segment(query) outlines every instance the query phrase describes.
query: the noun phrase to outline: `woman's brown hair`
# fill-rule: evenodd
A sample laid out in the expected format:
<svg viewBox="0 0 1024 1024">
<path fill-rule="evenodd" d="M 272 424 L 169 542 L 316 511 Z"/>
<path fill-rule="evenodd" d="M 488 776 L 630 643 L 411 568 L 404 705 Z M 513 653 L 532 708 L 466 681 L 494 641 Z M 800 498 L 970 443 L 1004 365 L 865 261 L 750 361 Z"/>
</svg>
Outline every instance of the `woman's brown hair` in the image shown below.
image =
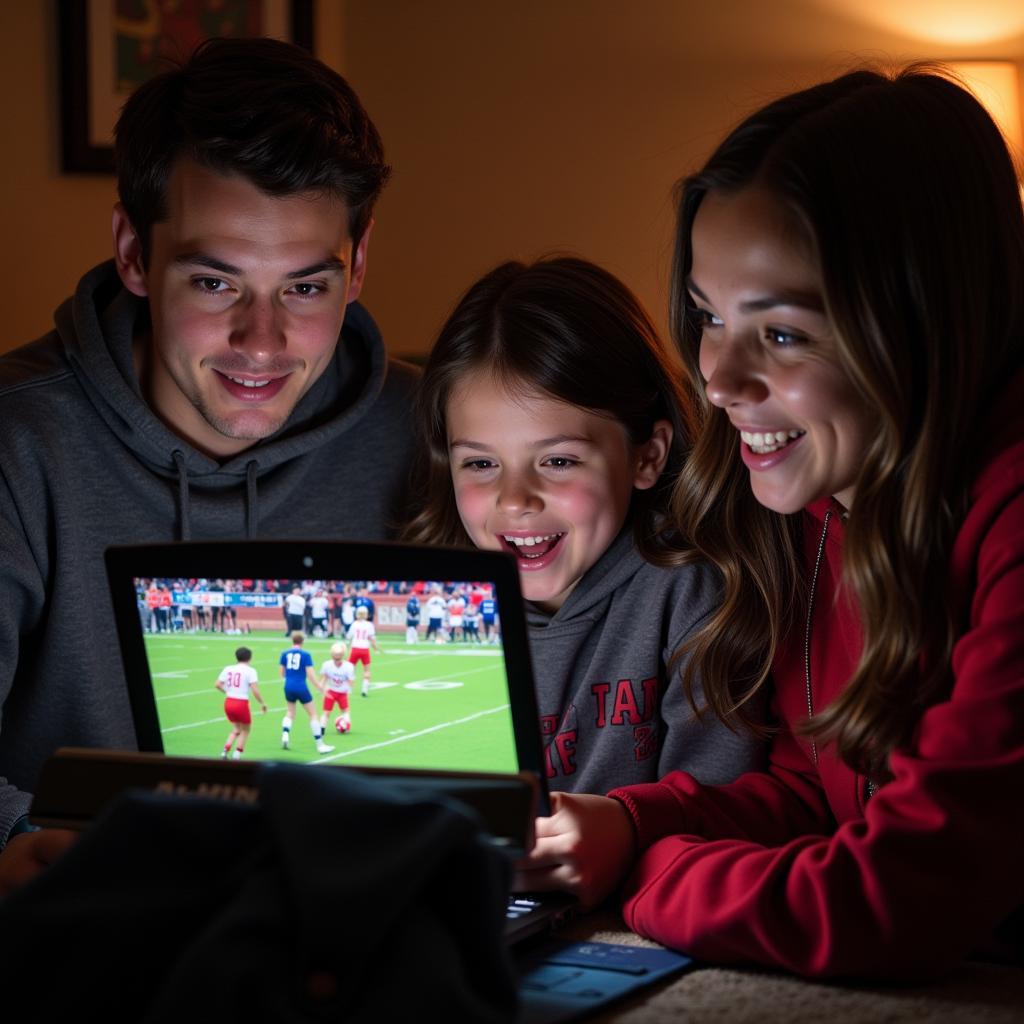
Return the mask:
<svg viewBox="0 0 1024 1024">
<path fill-rule="evenodd" d="M 916 64 L 893 76 L 862 70 L 780 99 L 749 117 L 727 137 L 700 172 L 680 183 L 671 316 L 673 331 L 694 390 L 702 393 L 698 357 L 700 326 L 685 284 L 691 267 L 691 229 L 705 194 L 729 195 L 755 184 L 770 192 L 800 218 L 821 265 L 827 310 L 838 337 L 842 367 L 878 422 L 877 433 L 864 454 L 846 530 L 843 577 L 861 609 L 864 641 L 860 662 L 842 694 L 805 729 L 819 744 L 834 742 L 839 757 L 855 768 L 884 776 L 890 751 L 908 741 L 923 710 L 949 691 L 952 642 L 963 623 L 947 579 L 954 537 L 963 519 L 989 407 L 1011 373 L 1020 367 L 1024 324 L 1024 224 L 1017 178 L 1004 139 L 979 102 L 939 68 Z M 708 702 L 722 715 L 766 683 L 781 638 L 801 628 L 809 580 L 801 557 L 800 515 L 781 517 L 755 502 L 733 430 L 724 413 L 703 401 L 706 424 L 678 481 L 672 504 L 681 532 L 721 568 L 725 583 L 724 602 L 693 642 L 684 681 L 700 678 Z"/>
</svg>

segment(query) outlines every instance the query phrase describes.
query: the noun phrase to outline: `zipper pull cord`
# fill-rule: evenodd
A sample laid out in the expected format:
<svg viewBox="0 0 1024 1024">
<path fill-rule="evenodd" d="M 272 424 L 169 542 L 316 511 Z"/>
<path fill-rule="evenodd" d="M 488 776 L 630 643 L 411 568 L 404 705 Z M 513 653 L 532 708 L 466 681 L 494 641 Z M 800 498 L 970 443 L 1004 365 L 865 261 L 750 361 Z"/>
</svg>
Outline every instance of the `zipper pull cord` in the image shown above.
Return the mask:
<svg viewBox="0 0 1024 1024">
<path fill-rule="evenodd" d="M 823 556 L 828 526 L 832 513 L 832 508 L 826 510 L 810 587 L 805 635 L 805 678 L 808 719 L 813 718 L 813 706 L 811 681 L 810 645 L 813 610 L 817 583 Z M 818 755 L 816 743 L 812 738 L 811 747 L 814 766 L 818 766 Z"/>
</svg>

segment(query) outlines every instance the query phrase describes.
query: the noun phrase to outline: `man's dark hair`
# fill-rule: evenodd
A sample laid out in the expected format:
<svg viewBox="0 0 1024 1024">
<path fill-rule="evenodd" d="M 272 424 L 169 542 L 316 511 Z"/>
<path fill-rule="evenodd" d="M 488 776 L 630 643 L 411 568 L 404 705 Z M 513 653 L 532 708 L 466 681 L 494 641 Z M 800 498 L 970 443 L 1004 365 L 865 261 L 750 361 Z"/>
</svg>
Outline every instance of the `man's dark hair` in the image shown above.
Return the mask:
<svg viewBox="0 0 1024 1024">
<path fill-rule="evenodd" d="M 152 225 L 166 218 L 166 189 L 174 164 L 181 157 L 187 157 L 218 173 L 242 175 L 268 195 L 285 196 L 309 191 L 331 193 L 346 202 L 353 245 L 357 244 L 369 222 L 374 204 L 390 173 L 379 134 L 351 87 L 341 76 L 297 46 L 269 38 L 215 39 L 204 41 L 187 60 L 143 83 L 125 103 L 117 124 L 115 149 L 119 195 L 148 260 Z"/>
<path fill-rule="evenodd" d="M 241 662 L 247 662 L 251 661 L 252 655 L 252 650 L 244 646 L 242 646 L 235 650 L 236 661 Z"/>
</svg>

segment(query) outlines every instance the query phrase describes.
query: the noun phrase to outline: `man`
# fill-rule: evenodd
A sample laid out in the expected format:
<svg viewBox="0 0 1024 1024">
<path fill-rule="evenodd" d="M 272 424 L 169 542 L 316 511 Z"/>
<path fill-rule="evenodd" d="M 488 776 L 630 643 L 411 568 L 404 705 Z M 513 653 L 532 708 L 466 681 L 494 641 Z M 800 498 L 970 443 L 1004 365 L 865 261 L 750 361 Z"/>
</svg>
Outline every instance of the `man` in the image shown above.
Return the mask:
<svg viewBox="0 0 1024 1024">
<path fill-rule="evenodd" d="M 209 632 L 209 619 L 207 614 L 208 596 L 208 582 L 204 577 L 198 581 L 193 589 L 193 593 L 198 596 L 198 600 L 194 596 L 193 605 L 195 611 L 197 631 Z"/>
<path fill-rule="evenodd" d="M 332 585 L 329 594 L 329 627 L 331 636 L 340 635 L 341 629 L 341 611 L 342 593 L 338 590 L 336 585 Z"/>
<path fill-rule="evenodd" d="M 341 636 L 346 637 L 349 629 L 355 620 L 355 611 L 354 596 L 350 586 L 346 584 L 340 607 L 341 629 Z"/>
<path fill-rule="evenodd" d="M 481 617 L 484 627 L 484 635 L 487 642 L 494 644 L 498 643 L 497 620 L 497 601 L 491 596 L 484 596 L 480 602 L 479 607 Z"/>
<path fill-rule="evenodd" d="M 425 638 L 428 642 L 432 636 L 437 644 L 444 642 L 443 631 L 443 622 L 447 607 L 447 603 L 441 592 L 440 585 L 433 585 L 426 602 L 426 609 L 428 624 Z"/>
<path fill-rule="evenodd" d="M 411 446 L 408 416 L 415 372 L 388 361 L 373 319 L 356 303 L 366 271 L 373 205 L 389 173 L 377 131 L 345 81 L 300 49 L 278 41 L 217 39 L 204 44 L 185 65 L 145 82 L 124 106 L 116 131 L 119 200 L 113 211 L 114 260 L 91 270 L 56 315 L 55 332 L 0 359 L 0 703 L 0 846 L 0 894 L 53 856 L 61 837 L 26 833 L 31 791 L 46 758 L 62 744 L 130 748 L 136 743 L 120 661 L 99 638 L 113 633 L 102 555 L 109 543 L 259 537 L 381 538 L 400 500 Z M 63 651 L 79 651 L 73 680 L 63 668 Z M 351 502 L 351 480 L 359 480 L 360 501 Z"/>
<path fill-rule="evenodd" d="M 368 596 L 368 587 L 364 584 L 360 584 L 357 588 L 356 596 L 353 603 L 355 612 L 358 613 L 358 608 L 365 608 L 370 622 L 375 622 L 375 602 Z"/>
<path fill-rule="evenodd" d="M 302 647 L 306 638 L 301 631 L 296 631 L 291 638 L 293 646 L 282 653 L 279 660 L 281 677 L 284 681 L 284 696 L 286 703 L 286 712 L 282 722 L 282 749 L 290 750 L 291 730 L 295 716 L 296 704 L 300 704 L 309 717 L 310 725 L 317 752 L 324 755 L 335 749 L 324 742 L 322 725 L 317 717 L 309 684 L 323 693 L 323 686 L 318 680 L 314 671 L 312 655 Z"/>
<path fill-rule="evenodd" d="M 418 628 L 420 624 L 421 608 L 420 602 L 418 597 L 414 592 L 408 599 L 406 605 L 406 644 L 414 644 L 418 642 Z"/>
<path fill-rule="evenodd" d="M 460 589 L 452 594 L 447 603 L 447 608 L 450 630 L 449 641 L 454 643 L 457 638 L 465 640 L 463 629 L 463 617 L 466 605 L 465 599 Z"/>
<path fill-rule="evenodd" d="M 182 602 L 181 609 L 183 632 L 191 633 L 195 631 L 192 601 L 192 587 L 191 583 L 187 581 L 183 581 L 182 592 Z"/>
<path fill-rule="evenodd" d="M 317 589 L 309 601 L 309 607 L 312 636 L 323 637 L 327 636 L 329 631 L 328 622 L 329 600 L 323 589 Z"/>
<path fill-rule="evenodd" d="M 159 631 L 159 621 L 160 589 L 155 579 L 146 592 L 146 603 L 149 614 L 148 629 L 149 633 L 155 633 Z"/>
<path fill-rule="evenodd" d="M 303 629 L 305 624 L 306 598 L 302 595 L 300 587 L 296 585 L 285 599 L 285 607 L 287 626 L 287 635 Z"/>
<path fill-rule="evenodd" d="M 226 627 L 223 604 L 219 603 L 217 598 L 211 598 L 209 613 L 210 611 L 211 632 L 217 632 L 219 627 L 221 632 L 224 632 Z M 216 580 L 208 586 L 210 594 L 219 594 L 223 595 L 225 592 L 225 587 L 222 580 Z M 223 597 L 219 600 L 223 601 Z"/>
<path fill-rule="evenodd" d="M 472 595 L 471 595 L 465 611 L 463 620 L 464 638 L 467 642 L 482 643 L 479 631 L 480 614 L 479 605 L 475 603 Z"/>
</svg>

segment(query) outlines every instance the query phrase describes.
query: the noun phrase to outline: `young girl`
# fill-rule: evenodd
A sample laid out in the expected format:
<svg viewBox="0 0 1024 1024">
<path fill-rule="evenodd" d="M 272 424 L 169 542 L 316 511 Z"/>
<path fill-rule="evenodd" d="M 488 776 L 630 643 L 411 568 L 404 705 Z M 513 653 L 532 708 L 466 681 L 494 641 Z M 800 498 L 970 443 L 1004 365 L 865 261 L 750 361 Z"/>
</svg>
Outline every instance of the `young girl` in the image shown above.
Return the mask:
<svg viewBox="0 0 1024 1024">
<path fill-rule="evenodd" d="M 1019 959 L 1024 949 L 1024 403 L 1024 228 L 1018 184 L 1006 146 L 989 116 L 969 93 L 934 71 L 915 66 L 892 78 L 860 71 L 774 102 L 738 127 L 681 191 L 672 316 L 691 381 L 703 381 L 710 415 L 679 482 L 673 506 L 681 531 L 724 571 L 725 598 L 688 647 L 712 707 L 729 706 L 732 678 L 772 679 L 781 727 L 773 741 L 769 770 L 712 788 L 683 773 L 604 797 L 562 797 L 521 873 L 524 885 L 569 887 L 594 904 L 634 869 L 625 889 L 624 918 L 634 930 L 711 962 L 756 962 L 815 976 L 939 972 L 972 952 Z"/>
<path fill-rule="evenodd" d="M 688 410 L 663 345 L 638 301 L 616 278 L 588 261 L 554 257 L 528 265 L 511 262 L 500 266 L 470 288 L 445 325 L 427 363 L 420 393 L 419 420 L 429 456 L 426 508 L 407 531 L 407 539 L 428 543 L 469 543 L 514 554 L 518 561 L 528 617 L 549 783 L 553 789 L 604 792 L 613 785 L 654 780 L 672 768 L 685 768 L 703 780 L 724 782 L 761 762 L 762 746 L 749 732 L 728 730 L 712 715 L 694 716 L 671 655 L 714 613 L 721 595 L 716 575 L 700 560 L 675 569 L 657 566 L 673 559 L 675 540 L 666 526 L 667 501 L 689 437 Z"/>
</svg>

